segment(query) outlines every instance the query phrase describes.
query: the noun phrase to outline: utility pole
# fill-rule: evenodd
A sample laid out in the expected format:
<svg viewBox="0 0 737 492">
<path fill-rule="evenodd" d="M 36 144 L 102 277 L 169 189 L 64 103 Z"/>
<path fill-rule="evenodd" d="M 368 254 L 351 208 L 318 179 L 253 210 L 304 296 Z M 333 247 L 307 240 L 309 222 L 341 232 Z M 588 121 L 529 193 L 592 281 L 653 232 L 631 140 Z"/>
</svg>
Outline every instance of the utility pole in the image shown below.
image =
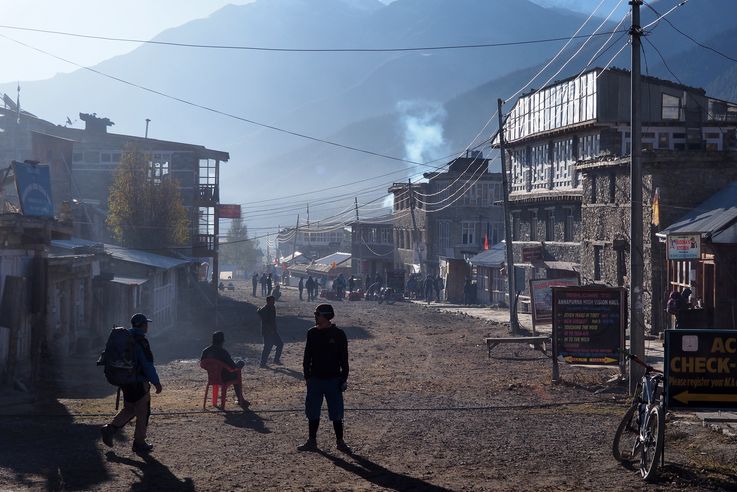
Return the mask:
<svg viewBox="0 0 737 492">
<path fill-rule="evenodd" d="M 147 140 L 148 136 L 149 124 L 151 120 L 152 119 L 146 118 L 145 120 L 146 124 L 145 131 L 145 137 Z"/>
<path fill-rule="evenodd" d="M 408 187 L 409 199 L 411 215 L 413 226 L 413 242 L 415 253 L 420 265 L 420 273 L 423 274 L 425 273 L 424 264 L 420 255 L 419 244 L 419 238 L 420 236 L 416 220 L 415 213 L 415 207 L 413 193 L 412 189 L 411 178 L 408 178 Z"/>
<path fill-rule="evenodd" d="M 358 206 L 357 197 L 354 197 L 355 209 L 356 222 L 359 222 L 359 217 Z"/>
<path fill-rule="evenodd" d="M 299 230 L 299 213 L 297 216 L 297 220 L 295 228 L 295 233 L 293 241 L 293 247 L 292 262 L 294 262 L 294 256 L 296 253 L 296 246 L 297 238 Z"/>
<path fill-rule="evenodd" d="M 518 320 L 516 314 L 516 308 L 515 274 L 512 241 L 512 229 L 509 210 L 509 190 L 505 151 L 504 138 L 503 100 L 498 98 L 498 108 L 499 128 L 498 132 L 501 163 L 504 215 L 507 272 L 509 296 L 510 322 L 510 326 L 512 333 L 516 335 L 519 331 Z"/>
<path fill-rule="evenodd" d="M 644 360 L 645 351 L 644 336 L 643 289 L 643 230 L 641 144 L 641 117 L 640 113 L 641 81 L 640 58 L 642 29 L 640 25 L 640 6 L 643 0 L 630 0 L 632 23 L 630 30 L 632 51 L 631 56 L 631 150 L 630 187 L 631 210 L 630 217 L 630 278 L 629 295 L 630 317 L 630 352 Z M 642 375 L 642 370 L 638 364 L 630 363 L 629 374 L 629 393 L 633 393 Z"/>
</svg>

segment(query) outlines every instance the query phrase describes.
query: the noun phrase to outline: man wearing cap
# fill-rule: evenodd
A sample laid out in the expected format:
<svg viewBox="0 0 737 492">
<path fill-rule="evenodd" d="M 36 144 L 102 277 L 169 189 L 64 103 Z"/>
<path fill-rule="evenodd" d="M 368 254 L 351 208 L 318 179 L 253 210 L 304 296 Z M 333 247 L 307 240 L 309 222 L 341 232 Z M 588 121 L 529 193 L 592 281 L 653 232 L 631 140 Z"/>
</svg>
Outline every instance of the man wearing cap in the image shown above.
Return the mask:
<svg viewBox="0 0 737 492">
<path fill-rule="evenodd" d="M 154 365 L 154 358 L 146 336 L 148 325 L 152 320 L 147 318 L 144 314 L 138 313 L 132 316 L 130 332 L 135 342 L 134 347 L 134 362 L 139 371 L 136 377 L 136 382 L 121 386 L 124 402 L 124 406 L 113 419 L 111 423 L 102 427 L 102 440 L 107 446 L 112 447 L 114 434 L 135 417 L 136 423 L 132 448 L 134 452 L 150 452 L 154 446 L 146 442 L 147 429 L 150 412 L 150 385 L 154 386 L 157 394 L 161 393 L 162 387 Z"/>
<path fill-rule="evenodd" d="M 244 398 L 242 391 L 242 382 L 241 369 L 245 366 L 245 362 L 241 360 L 234 362 L 228 351 L 223 347 L 225 339 L 223 332 L 218 331 L 213 333 L 212 338 L 212 344 L 204 349 L 201 355 L 201 360 L 208 359 L 214 359 L 220 361 L 229 368 L 238 371 L 230 371 L 223 368 L 221 375 L 223 382 L 233 382 L 233 386 L 237 399 L 237 404 L 245 409 L 249 406 L 249 402 Z"/>
<path fill-rule="evenodd" d="M 327 401 L 329 418 L 333 423 L 337 449 L 346 453 L 353 453 L 343 438 L 343 419 L 344 413 L 343 392 L 346 388 L 349 371 L 347 340 L 345 333 L 331 322 L 334 317 L 333 307 L 329 304 L 320 304 L 315 311 L 315 326 L 308 331 L 303 360 L 303 368 L 307 391 L 305 402 L 305 410 L 309 425 L 309 437 L 305 444 L 297 448 L 301 451 L 317 451 L 317 435 L 323 398 Z"/>
</svg>

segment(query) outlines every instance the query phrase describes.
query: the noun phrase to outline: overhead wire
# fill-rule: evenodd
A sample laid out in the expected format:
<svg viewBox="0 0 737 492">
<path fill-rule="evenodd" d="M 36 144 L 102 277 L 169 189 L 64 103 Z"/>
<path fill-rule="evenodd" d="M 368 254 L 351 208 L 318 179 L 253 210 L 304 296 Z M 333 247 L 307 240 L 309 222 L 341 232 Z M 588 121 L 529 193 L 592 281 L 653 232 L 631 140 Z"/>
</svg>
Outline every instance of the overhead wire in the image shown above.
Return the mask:
<svg viewBox="0 0 737 492">
<path fill-rule="evenodd" d="M 0 28 L 5 29 L 87 39 L 140 44 L 205 49 L 278 52 L 315 53 L 359 53 L 392 52 L 433 51 L 444 50 L 471 49 L 497 47 L 505 47 L 556 42 L 570 39 L 566 37 L 559 37 L 516 41 L 468 44 L 456 44 L 429 46 L 376 48 L 288 48 L 198 43 L 191 43 L 107 36 L 76 33 L 64 31 L 16 26 L 1 24 Z M 588 35 L 580 35 L 579 37 L 585 37 Z"/>
</svg>

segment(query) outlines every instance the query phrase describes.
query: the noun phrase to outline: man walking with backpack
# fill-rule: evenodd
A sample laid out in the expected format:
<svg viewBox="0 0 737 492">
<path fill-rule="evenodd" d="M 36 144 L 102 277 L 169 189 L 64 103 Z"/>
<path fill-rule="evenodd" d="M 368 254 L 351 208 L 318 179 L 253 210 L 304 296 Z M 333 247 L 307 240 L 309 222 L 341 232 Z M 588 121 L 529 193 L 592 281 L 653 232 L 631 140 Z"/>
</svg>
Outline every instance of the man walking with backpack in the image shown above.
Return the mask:
<svg viewBox="0 0 737 492">
<path fill-rule="evenodd" d="M 154 447 L 146 441 L 148 422 L 150 414 L 150 385 L 154 386 L 157 394 L 161 393 L 162 387 L 153 363 L 154 359 L 146 335 L 151 320 L 141 313 L 131 316 L 131 329 L 115 328 L 108 339 L 104 355 L 105 374 L 109 382 L 120 387 L 123 394 L 124 406 L 113 419 L 110 424 L 103 426 L 101 430 L 103 443 L 112 448 L 114 434 L 135 417 L 136 421 L 132 451 L 139 453 L 149 453 Z"/>
</svg>

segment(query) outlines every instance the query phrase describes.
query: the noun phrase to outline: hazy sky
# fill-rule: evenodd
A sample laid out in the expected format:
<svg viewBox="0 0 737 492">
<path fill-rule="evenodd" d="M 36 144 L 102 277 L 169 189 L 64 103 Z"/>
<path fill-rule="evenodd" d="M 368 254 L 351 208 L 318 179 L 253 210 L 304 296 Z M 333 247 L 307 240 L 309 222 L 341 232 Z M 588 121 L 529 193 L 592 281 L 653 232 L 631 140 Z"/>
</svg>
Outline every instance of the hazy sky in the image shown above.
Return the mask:
<svg viewBox="0 0 737 492">
<path fill-rule="evenodd" d="M 227 4 L 246 4 L 255 0 L 7 0 L 0 0 L 2 11 L 0 24 L 117 37 L 149 39 L 166 29 L 183 24 L 190 20 L 207 16 Z M 0 27 L 0 34 L 22 41 L 84 65 L 93 65 L 108 58 L 128 52 L 135 48 L 137 44 L 76 39 L 53 35 L 23 32 Z M 74 71 L 75 67 L 36 52 L 0 37 L 0 82 L 8 82 L 49 78 L 57 73 Z M 532 0 L 543 5 L 559 5 L 589 13 L 601 0 Z M 602 8 L 602 12 L 614 6 L 615 0 L 606 0 Z M 388 4 L 394 0 L 381 0 Z"/>
</svg>

